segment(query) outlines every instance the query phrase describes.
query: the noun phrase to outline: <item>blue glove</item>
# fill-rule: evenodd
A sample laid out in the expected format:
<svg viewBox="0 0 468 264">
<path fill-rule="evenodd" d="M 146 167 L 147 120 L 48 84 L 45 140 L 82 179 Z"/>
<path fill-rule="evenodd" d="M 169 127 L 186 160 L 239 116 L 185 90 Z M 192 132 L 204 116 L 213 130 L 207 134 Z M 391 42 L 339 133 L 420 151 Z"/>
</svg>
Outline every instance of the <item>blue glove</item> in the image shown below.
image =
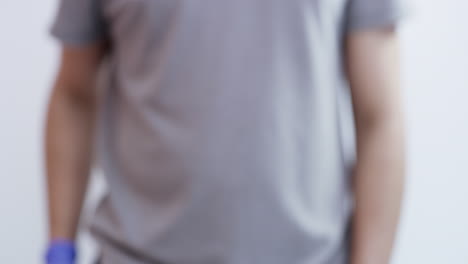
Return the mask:
<svg viewBox="0 0 468 264">
<path fill-rule="evenodd" d="M 45 258 L 46 264 L 74 264 L 76 257 L 76 249 L 73 241 L 65 240 L 54 240 L 50 242 L 47 250 Z"/>
</svg>

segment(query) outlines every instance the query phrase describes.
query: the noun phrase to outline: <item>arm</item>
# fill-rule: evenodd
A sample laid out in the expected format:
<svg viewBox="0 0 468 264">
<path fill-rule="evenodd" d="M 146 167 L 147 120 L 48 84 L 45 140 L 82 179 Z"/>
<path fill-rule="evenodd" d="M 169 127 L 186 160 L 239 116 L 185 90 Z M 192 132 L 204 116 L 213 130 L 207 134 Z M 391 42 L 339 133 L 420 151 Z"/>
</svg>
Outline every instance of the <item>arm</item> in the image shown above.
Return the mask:
<svg viewBox="0 0 468 264">
<path fill-rule="evenodd" d="M 355 208 L 352 224 L 351 264 L 389 264 L 400 214 L 400 206 L 403 192 L 405 163 L 404 150 L 404 133 L 401 96 L 399 84 L 398 49 L 397 37 L 394 28 L 388 27 L 377 30 L 363 31 L 357 31 L 349 35 L 346 40 L 347 64 L 356 124 L 357 148 L 357 162 L 353 176 L 353 185 L 355 197 Z"/>
<path fill-rule="evenodd" d="M 104 43 L 97 43 L 84 46 L 66 46 L 62 49 L 60 68 L 50 96 L 47 112 L 47 117 L 45 129 L 45 147 L 48 200 L 49 210 L 49 233 L 50 239 L 58 239 L 75 240 L 81 210 L 89 176 L 91 159 L 91 148 L 95 110 L 95 101 L 96 93 L 94 87 L 95 78 L 97 70 L 104 53 Z"/>
</svg>

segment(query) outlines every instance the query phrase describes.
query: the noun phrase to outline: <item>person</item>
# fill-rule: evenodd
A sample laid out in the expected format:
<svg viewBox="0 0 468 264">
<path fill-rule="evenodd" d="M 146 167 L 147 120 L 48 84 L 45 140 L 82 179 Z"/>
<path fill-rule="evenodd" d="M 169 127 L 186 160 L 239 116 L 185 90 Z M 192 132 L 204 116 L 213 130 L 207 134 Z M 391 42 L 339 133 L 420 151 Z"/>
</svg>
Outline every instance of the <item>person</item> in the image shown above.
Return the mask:
<svg viewBox="0 0 468 264">
<path fill-rule="evenodd" d="M 389 264 L 399 220 L 405 173 L 403 112 L 399 85 L 398 25 L 407 12 L 405 4 L 397 0 L 205 0 L 61 0 L 49 32 L 61 43 L 61 61 L 48 104 L 45 145 L 50 234 L 46 263 L 75 264 L 78 255 L 75 245 L 81 211 L 91 169 L 95 165 L 102 168 L 109 190 L 99 204 L 89 228 L 98 243 L 98 263 L 106 264 Z"/>
</svg>

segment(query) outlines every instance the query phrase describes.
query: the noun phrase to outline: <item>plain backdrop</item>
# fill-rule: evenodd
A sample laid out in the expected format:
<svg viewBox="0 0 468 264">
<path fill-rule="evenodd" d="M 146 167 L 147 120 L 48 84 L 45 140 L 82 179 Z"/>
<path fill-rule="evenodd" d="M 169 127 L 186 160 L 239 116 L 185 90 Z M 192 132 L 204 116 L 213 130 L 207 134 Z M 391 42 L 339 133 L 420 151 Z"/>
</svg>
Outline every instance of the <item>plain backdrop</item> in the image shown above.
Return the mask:
<svg viewBox="0 0 468 264">
<path fill-rule="evenodd" d="M 412 0 L 413 12 L 412 17 L 406 21 L 401 31 L 403 84 L 408 135 L 408 184 L 402 219 L 393 264 L 468 264 L 468 0 Z M 28 1 L 2 0 L 0 11 L 0 263 L 17 264 L 38 264 L 42 262 L 43 251 L 46 240 L 45 190 L 42 145 L 45 109 L 52 80 L 57 69 L 58 45 L 47 33 L 56 5 L 56 0 Z M 90 263 L 94 250 L 93 243 L 85 233 L 80 238 L 81 264 Z M 104 185 L 96 178 L 86 206 L 92 208 Z"/>
</svg>

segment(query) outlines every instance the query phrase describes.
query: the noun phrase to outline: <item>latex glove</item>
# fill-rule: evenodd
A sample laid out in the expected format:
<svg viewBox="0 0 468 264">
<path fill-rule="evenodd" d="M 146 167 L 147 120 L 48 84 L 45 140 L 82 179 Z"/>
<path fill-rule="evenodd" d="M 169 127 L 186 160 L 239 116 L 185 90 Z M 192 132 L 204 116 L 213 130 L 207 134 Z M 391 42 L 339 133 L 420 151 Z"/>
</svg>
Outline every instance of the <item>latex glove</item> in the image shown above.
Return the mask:
<svg viewBox="0 0 468 264">
<path fill-rule="evenodd" d="M 76 257 L 77 253 L 76 252 L 76 248 L 73 241 L 65 240 L 54 240 L 50 242 L 46 252 L 45 261 L 46 264 L 75 264 Z"/>
</svg>

